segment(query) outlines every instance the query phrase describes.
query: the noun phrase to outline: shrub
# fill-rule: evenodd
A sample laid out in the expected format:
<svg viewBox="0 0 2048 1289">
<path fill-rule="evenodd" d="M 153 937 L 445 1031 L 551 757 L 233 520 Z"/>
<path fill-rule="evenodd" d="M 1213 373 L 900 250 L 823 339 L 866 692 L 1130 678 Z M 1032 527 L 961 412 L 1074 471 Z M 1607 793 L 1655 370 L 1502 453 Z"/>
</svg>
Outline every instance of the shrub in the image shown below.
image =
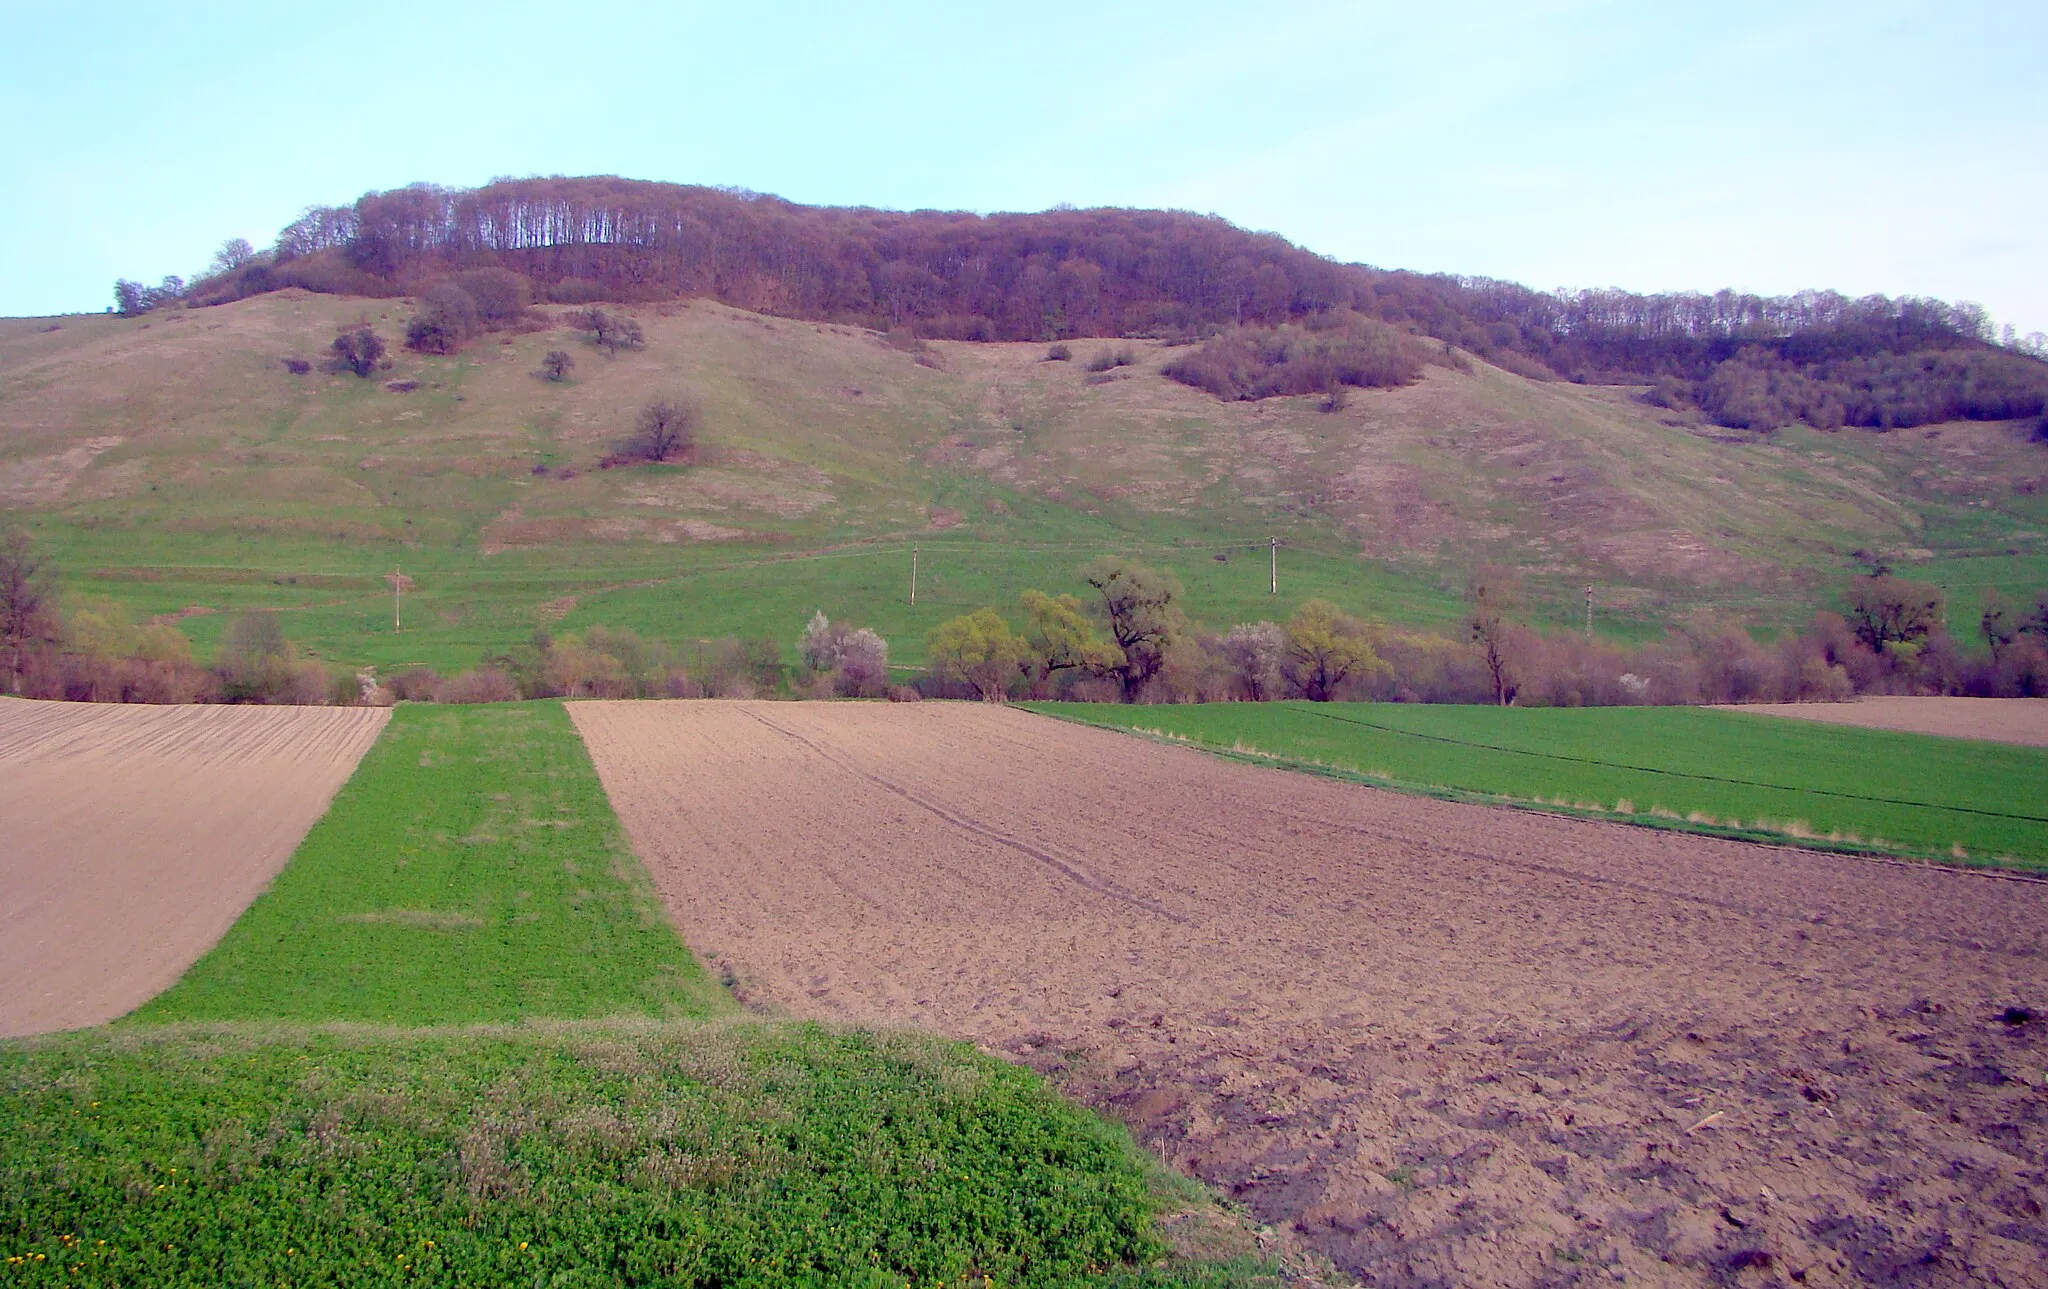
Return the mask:
<svg viewBox="0 0 2048 1289">
<path fill-rule="evenodd" d="M 362 378 L 367 378 L 376 370 L 386 351 L 384 342 L 366 322 L 340 331 L 331 346 L 337 370 L 347 370 Z"/>
<path fill-rule="evenodd" d="M 493 331 L 520 328 L 527 322 L 533 295 L 532 283 L 519 274 L 497 266 L 456 273 L 451 283 L 468 297 L 478 320 L 485 329 Z"/>
<path fill-rule="evenodd" d="M 854 628 L 845 622 L 833 623 L 820 611 L 807 624 L 798 641 L 799 658 L 807 680 L 824 681 L 824 692 L 847 697 L 877 697 L 887 688 L 887 642 L 869 628 Z"/>
<path fill-rule="evenodd" d="M 476 303 L 466 291 L 452 282 L 445 281 L 431 286 L 422 298 L 419 310 L 406 326 L 406 346 L 418 352 L 443 355 L 455 353 L 483 327 Z"/>
<path fill-rule="evenodd" d="M 1044 357 L 1044 361 L 1053 362 L 1062 362 L 1069 361 L 1073 355 L 1071 349 L 1066 343 L 1055 343 L 1048 348 Z"/>
<path fill-rule="evenodd" d="M 1086 370 L 1092 373 L 1105 372 L 1115 368 L 1133 365 L 1135 361 L 1135 353 L 1131 346 L 1124 345 L 1113 348 L 1104 347 L 1086 364 Z"/>
<path fill-rule="evenodd" d="M 441 682 L 433 692 L 433 700 L 440 703 L 463 704 L 514 701 L 520 698 L 520 692 L 511 677 L 504 672 L 493 668 L 478 668 L 457 675 Z"/>
<path fill-rule="evenodd" d="M 443 680 L 429 667 L 413 667 L 399 673 L 386 683 L 396 701 L 431 701 Z"/>
<path fill-rule="evenodd" d="M 1164 368 L 1165 376 L 1227 400 L 1254 400 L 1283 395 L 1325 394 L 1341 385 L 1376 388 L 1406 385 L 1419 378 L 1425 361 L 1418 342 L 1375 320 L 1355 315 L 1317 327 L 1236 328 L 1213 338 L 1191 353 L 1176 359 Z"/>
<path fill-rule="evenodd" d="M 888 347 L 908 354 L 920 365 L 930 368 L 943 370 L 944 364 L 942 357 L 928 342 L 918 336 L 912 328 L 907 326 L 898 326 L 892 328 L 883 335 L 882 342 Z"/>
<path fill-rule="evenodd" d="M 305 359 L 291 356 L 287 356 L 280 359 L 281 364 L 288 373 L 295 375 L 307 375 L 311 370 L 311 363 Z"/>
</svg>

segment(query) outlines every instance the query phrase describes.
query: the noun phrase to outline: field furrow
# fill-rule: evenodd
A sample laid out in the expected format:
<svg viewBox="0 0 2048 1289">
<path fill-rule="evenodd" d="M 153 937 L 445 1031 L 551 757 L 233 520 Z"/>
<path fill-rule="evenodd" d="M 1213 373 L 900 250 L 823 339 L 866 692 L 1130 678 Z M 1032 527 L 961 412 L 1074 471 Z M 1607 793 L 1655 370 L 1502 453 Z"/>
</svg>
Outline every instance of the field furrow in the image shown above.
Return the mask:
<svg viewBox="0 0 2048 1289">
<path fill-rule="evenodd" d="M 160 707 L 0 701 L 0 815 L 6 822 L 0 853 L 0 1037 L 98 1024 L 129 1011 L 167 986 L 222 935 L 284 863 L 388 720 L 387 710 L 354 708 Z"/>
<path fill-rule="evenodd" d="M 2026 1206 L 2048 1139 L 2042 1012 L 2048 1000 L 2048 884 L 1680 835 L 1411 797 L 1246 765 L 1006 709 L 961 705 L 695 703 L 571 704 L 622 821 L 688 939 L 727 968 L 750 999 L 810 1016 L 934 1029 L 1063 1073 L 1071 1090 L 1128 1118 L 1148 1146 L 1359 1273 L 1392 1283 L 1546 1283 L 1560 1266 L 1602 1267 L 1647 1283 L 1698 1283 L 1767 1249 L 1773 1265 L 1829 1281 L 1905 1265 L 1933 1248 L 1956 1280 L 2023 1283 L 2040 1258 Z"/>
</svg>

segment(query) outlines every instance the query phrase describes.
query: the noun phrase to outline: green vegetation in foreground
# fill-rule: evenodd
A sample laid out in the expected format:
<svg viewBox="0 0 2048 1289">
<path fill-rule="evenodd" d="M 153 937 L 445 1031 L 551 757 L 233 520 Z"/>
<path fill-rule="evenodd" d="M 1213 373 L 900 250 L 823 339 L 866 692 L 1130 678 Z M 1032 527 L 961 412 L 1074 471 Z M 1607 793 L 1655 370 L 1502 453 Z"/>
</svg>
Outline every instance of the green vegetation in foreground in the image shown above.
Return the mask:
<svg viewBox="0 0 2048 1289">
<path fill-rule="evenodd" d="M 835 1034 L 815 1026 L 733 1022 L 616 1024 L 430 1031 L 276 1030 L 245 1026 L 120 1029 L 0 1045 L 0 1254 L 9 1283 L 101 1285 L 776 1285 L 919 1286 L 987 1276 L 999 1285 L 1252 1283 L 1229 1270 L 1117 1271 L 1162 1255 L 1152 1220 L 1164 1184 L 1121 1130 L 1056 1097 L 1037 1076 L 957 1044 L 901 1035 Z"/>
<path fill-rule="evenodd" d="M 179 985 L 120 1024 L 95 1031 L 0 1043 L 0 1261 L 27 1283 L 93 1285 L 907 1286 L 932 1284 L 1238 1286 L 1274 1283 L 1256 1262 L 1166 1258 L 1154 1218 L 1165 1209 L 1208 1211 L 1212 1245 L 1242 1253 L 1250 1241 L 1189 1183 L 1167 1176 L 1118 1128 L 1059 1098 L 1038 1076 L 955 1043 L 908 1035 L 833 1032 L 814 1025 L 742 1020 L 666 924 L 560 703 L 461 708 L 404 706 L 274 885 Z"/>
<path fill-rule="evenodd" d="M 625 839 L 581 741 L 560 703 L 467 707 L 403 706 L 272 886 L 176 986 L 133 1014 L 140 1021 L 274 1020 L 432 1025 L 552 1018 L 706 1015 L 732 1006 L 678 939 Z"/>
<path fill-rule="evenodd" d="M 1721 710 L 1641 707 L 1566 709 L 1287 702 L 1135 707 L 1066 703 L 1028 703 L 1034 710 L 1087 723 L 1163 734 L 1214 750 L 1431 793 L 1622 817 L 1649 825 L 1916 856 L 2048 868 L 2048 750 L 1829 725 Z"/>
</svg>

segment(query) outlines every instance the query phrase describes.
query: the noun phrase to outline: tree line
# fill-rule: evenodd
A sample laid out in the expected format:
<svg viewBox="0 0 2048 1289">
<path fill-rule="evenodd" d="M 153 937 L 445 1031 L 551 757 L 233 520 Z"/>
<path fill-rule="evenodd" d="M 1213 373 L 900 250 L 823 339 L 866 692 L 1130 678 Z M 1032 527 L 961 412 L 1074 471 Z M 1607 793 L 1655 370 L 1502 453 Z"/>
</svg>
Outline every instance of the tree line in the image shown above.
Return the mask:
<svg viewBox="0 0 2048 1289">
<path fill-rule="evenodd" d="M 551 697 L 844 697 L 1026 699 L 1139 702 L 1362 700 L 1544 706 L 1833 701 L 1873 692 L 2048 698 L 2048 589 L 2016 605 L 1992 593 L 1963 641 L 1952 636 L 1941 590 L 1897 576 L 1882 558 L 1859 552 L 1866 569 L 1843 590 L 1843 612 L 1817 612 L 1806 629 L 1767 645 L 1712 613 L 1689 619 L 1655 643 L 1628 647 L 1531 626 L 1521 612 L 1513 575 L 1482 569 L 1469 580 L 1465 618 L 1457 634 L 1396 630 L 1320 597 L 1299 604 L 1284 622 L 1260 621 L 1211 632 L 1189 622 L 1177 578 L 1132 560 L 1107 555 L 1080 568 L 1075 591 L 1025 590 L 1009 612 L 990 604 L 942 622 L 928 634 L 927 667 L 911 676 L 891 673 L 888 641 L 870 628 L 813 614 L 787 651 L 773 636 L 671 645 L 604 625 L 562 636 L 545 629 L 451 677 L 418 667 L 381 680 L 317 663 L 293 647 L 274 612 L 244 613 L 229 623 L 213 664 L 198 664 L 186 636 L 167 622 L 136 624 L 111 605 L 60 608 L 50 568 L 21 529 L 0 532 L 0 689 L 22 696 L 83 701 L 360 703 L 501 701 Z"/>
<path fill-rule="evenodd" d="M 1340 316 L 1372 319 L 1540 379 L 1659 385 L 1663 401 L 1731 426 L 1767 430 L 1795 421 L 1888 428 L 1944 419 L 2036 416 L 2048 408 L 2048 337 L 1996 337 L 1981 307 L 1913 297 L 1602 291 L 1543 292 L 1500 280 L 1394 271 L 1332 261 L 1278 238 L 1190 212 L 1103 209 L 1004 214 L 813 207 L 745 191 L 617 179 L 548 177 L 499 181 L 475 190 L 424 185 L 366 194 L 351 205 L 310 208 L 264 253 L 230 241 L 198 284 L 120 285 L 118 306 L 126 313 L 181 299 L 208 305 L 287 286 L 363 296 L 420 295 L 457 276 L 495 268 L 519 276 L 539 302 L 582 304 L 706 296 L 750 310 L 944 339 L 1048 341 L 1094 336 L 1148 336 L 1199 340 L 1231 328 L 1283 328 Z M 1197 384 L 1229 398 L 1293 393 L 1292 382 L 1218 379 L 1219 362 Z"/>
</svg>

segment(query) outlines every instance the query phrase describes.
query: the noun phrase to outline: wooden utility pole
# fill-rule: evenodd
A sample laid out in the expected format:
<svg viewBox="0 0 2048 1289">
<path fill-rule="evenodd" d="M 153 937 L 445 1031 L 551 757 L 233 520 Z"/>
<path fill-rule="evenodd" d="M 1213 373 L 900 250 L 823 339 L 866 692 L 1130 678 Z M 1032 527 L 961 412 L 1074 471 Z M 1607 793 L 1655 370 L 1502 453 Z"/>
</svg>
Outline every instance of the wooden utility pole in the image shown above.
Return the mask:
<svg viewBox="0 0 2048 1289">
<path fill-rule="evenodd" d="M 919 548 L 914 544 L 913 549 L 913 563 L 910 586 L 910 603 L 913 607 L 916 602 L 916 596 Z"/>
<path fill-rule="evenodd" d="M 1585 637 L 1590 641 L 1593 609 L 1594 586 L 1589 584 L 1584 588 L 1585 598 Z"/>
<path fill-rule="evenodd" d="M 1277 553 L 1278 541 L 1277 536 L 1272 536 L 1269 540 L 1269 544 L 1271 559 L 1271 593 L 1277 595 Z"/>
</svg>

